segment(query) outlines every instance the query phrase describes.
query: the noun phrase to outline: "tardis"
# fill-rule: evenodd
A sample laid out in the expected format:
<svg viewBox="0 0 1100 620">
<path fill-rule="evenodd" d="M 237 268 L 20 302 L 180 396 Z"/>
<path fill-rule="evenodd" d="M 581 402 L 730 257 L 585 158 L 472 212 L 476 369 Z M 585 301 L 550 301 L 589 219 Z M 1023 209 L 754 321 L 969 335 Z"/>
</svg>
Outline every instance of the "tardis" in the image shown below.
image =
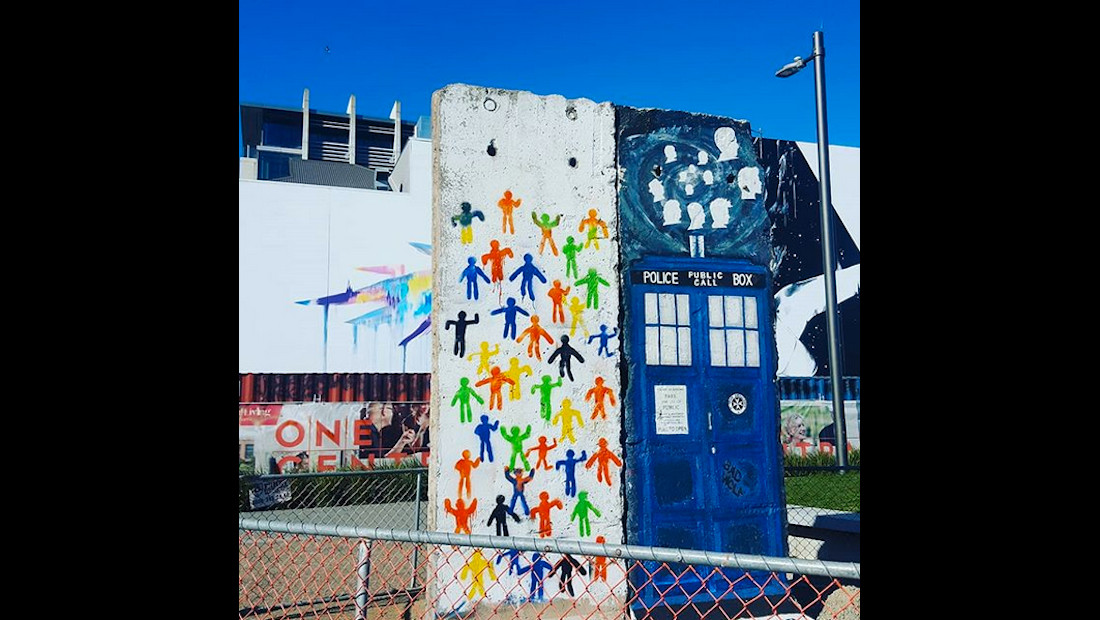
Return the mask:
<svg viewBox="0 0 1100 620">
<path fill-rule="evenodd" d="M 775 378 L 777 358 L 769 265 L 771 224 L 760 195 L 759 174 L 747 123 L 709 116 L 619 107 L 617 111 L 618 155 L 623 177 L 620 184 L 621 280 L 623 289 L 627 392 L 626 422 L 627 538 L 629 544 L 786 556 L 785 511 Z M 773 576 L 729 569 L 712 572 L 680 566 L 647 565 L 645 571 L 632 571 L 631 580 L 640 604 L 781 594 L 785 588 Z"/>
</svg>

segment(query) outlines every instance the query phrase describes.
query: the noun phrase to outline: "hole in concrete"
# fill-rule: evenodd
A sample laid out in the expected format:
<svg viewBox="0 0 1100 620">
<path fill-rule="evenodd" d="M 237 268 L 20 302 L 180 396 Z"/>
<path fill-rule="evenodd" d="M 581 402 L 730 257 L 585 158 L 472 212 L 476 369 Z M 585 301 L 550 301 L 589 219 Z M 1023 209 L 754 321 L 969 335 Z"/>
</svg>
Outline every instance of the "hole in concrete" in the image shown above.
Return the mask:
<svg viewBox="0 0 1100 620">
<path fill-rule="evenodd" d="M 577 112 L 574 106 L 571 105 L 566 108 L 566 116 L 571 120 L 576 120 L 577 116 Z"/>
<path fill-rule="evenodd" d="M 662 169 L 660 165 L 655 165 L 653 169 L 653 174 L 654 172 L 655 177 L 659 178 L 660 177 L 662 173 Z"/>
<path fill-rule="evenodd" d="M 495 145 L 495 138 L 489 142 L 490 143 L 487 148 L 487 152 L 489 156 L 495 156 L 497 152 Z"/>
<path fill-rule="evenodd" d="M 498 106 L 496 102 L 492 98 L 486 97 L 483 103 L 485 109 L 491 112 L 496 110 Z"/>
<path fill-rule="evenodd" d="M 577 161 L 575 157 L 571 157 L 568 161 L 569 166 L 575 168 L 577 165 Z"/>
<path fill-rule="evenodd" d="M 729 174 L 726 178 L 726 182 L 729 184 L 733 184 L 734 183 L 736 179 L 734 175 L 733 174 Z"/>
</svg>

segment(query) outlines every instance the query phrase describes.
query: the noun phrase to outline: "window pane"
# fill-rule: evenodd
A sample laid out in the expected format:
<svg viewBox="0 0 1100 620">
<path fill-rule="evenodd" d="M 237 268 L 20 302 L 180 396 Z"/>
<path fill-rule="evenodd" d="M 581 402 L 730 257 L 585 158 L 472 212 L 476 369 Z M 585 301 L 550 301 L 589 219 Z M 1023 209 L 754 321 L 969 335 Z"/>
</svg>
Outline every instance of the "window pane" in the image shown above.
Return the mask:
<svg viewBox="0 0 1100 620">
<path fill-rule="evenodd" d="M 654 293 L 646 293 L 644 297 L 645 305 L 645 324 L 655 324 L 658 322 L 657 317 L 657 295 Z"/>
<path fill-rule="evenodd" d="M 754 367 L 760 367 L 759 337 L 759 332 L 754 330 L 746 330 L 746 350 L 747 366 Z"/>
<path fill-rule="evenodd" d="M 726 367 L 726 351 L 724 334 L 726 330 L 720 329 L 712 329 L 709 332 L 710 352 L 711 366 Z M 720 299 L 713 296 L 711 299 Z"/>
<path fill-rule="evenodd" d="M 744 341 L 744 331 L 737 329 L 726 330 L 727 350 L 727 362 L 728 366 L 744 366 L 744 352 L 745 348 Z"/>
<path fill-rule="evenodd" d="M 755 328 L 758 326 L 757 319 L 757 308 L 756 299 L 753 297 L 745 297 L 744 299 L 745 307 L 744 305 L 745 315 L 745 326 L 749 328 Z"/>
<path fill-rule="evenodd" d="M 689 297 L 685 294 L 676 295 L 677 315 L 677 324 L 685 326 L 690 324 L 689 319 Z"/>
<path fill-rule="evenodd" d="M 722 308 L 723 304 L 721 296 L 708 296 L 709 326 L 714 327 L 724 327 L 724 322 Z"/>
<path fill-rule="evenodd" d="M 666 327 L 662 326 L 660 328 L 660 365 L 676 365 L 677 361 L 676 346 L 677 348 L 676 327 Z"/>
<path fill-rule="evenodd" d="M 739 296 L 727 296 L 725 299 L 725 312 L 726 320 L 725 325 L 728 327 L 739 327 L 743 325 L 742 314 L 742 298 Z"/>
<path fill-rule="evenodd" d="M 675 306 L 675 295 L 667 293 L 662 293 L 658 295 L 659 323 L 666 325 L 675 325 L 676 321 Z"/>
<path fill-rule="evenodd" d="M 690 327 L 681 327 L 677 329 L 678 335 L 678 357 L 679 365 L 684 366 L 690 366 L 692 362 L 691 359 L 691 331 Z"/>
<path fill-rule="evenodd" d="M 645 327 L 645 356 L 647 365 L 655 365 L 659 364 L 659 348 L 658 327 Z"/>
</svg>

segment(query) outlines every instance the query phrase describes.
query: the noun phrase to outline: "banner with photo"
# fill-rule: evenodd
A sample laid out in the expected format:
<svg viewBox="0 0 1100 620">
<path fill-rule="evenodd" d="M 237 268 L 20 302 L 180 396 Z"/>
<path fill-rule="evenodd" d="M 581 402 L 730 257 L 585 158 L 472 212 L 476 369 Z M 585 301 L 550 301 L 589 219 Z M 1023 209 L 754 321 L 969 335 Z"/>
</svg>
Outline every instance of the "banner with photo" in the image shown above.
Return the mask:
<svg viewBox="0 0 1100 620">
<path fill-rule="evenodd" d="M 401 402 L 373 401 L 355 403 L 239 404 L 239 459 L 242 469 L 254 469 L 255 473 L 321 472 L 342 469 L 370 469 L 379 464 L 399 464 L 409 458 L 426 465 L 430 449 L 430 413 L 428 402 Z"/>
<path fill-rule="evenodd" d="M 789 401 L 783 400 L 781 406 L 780 441 L 783 445 L 784 453 L 803 456 L 820 451 L 832 453 L 837 443 L 835 426 L 832 411 L 832 403 L 828 401 Z M 860 449 L 860 401 L 845 401 L 845 424 L 849 450 Z"/>
</svg>

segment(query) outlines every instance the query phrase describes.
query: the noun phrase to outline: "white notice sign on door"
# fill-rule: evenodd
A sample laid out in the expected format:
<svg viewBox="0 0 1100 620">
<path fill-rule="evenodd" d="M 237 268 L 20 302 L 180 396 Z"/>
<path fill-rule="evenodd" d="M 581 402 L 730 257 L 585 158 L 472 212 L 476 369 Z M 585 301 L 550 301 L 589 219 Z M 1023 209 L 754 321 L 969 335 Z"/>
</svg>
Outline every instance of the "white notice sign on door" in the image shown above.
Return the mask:
<svg viewBox="0 0 1100 620">
<path fill-rule="evenodd" d="M 687 390 L 686 385 L 654 385 L 654 404 L 657 434 L 688 434 L 688 421 Z"/>
</svg>

